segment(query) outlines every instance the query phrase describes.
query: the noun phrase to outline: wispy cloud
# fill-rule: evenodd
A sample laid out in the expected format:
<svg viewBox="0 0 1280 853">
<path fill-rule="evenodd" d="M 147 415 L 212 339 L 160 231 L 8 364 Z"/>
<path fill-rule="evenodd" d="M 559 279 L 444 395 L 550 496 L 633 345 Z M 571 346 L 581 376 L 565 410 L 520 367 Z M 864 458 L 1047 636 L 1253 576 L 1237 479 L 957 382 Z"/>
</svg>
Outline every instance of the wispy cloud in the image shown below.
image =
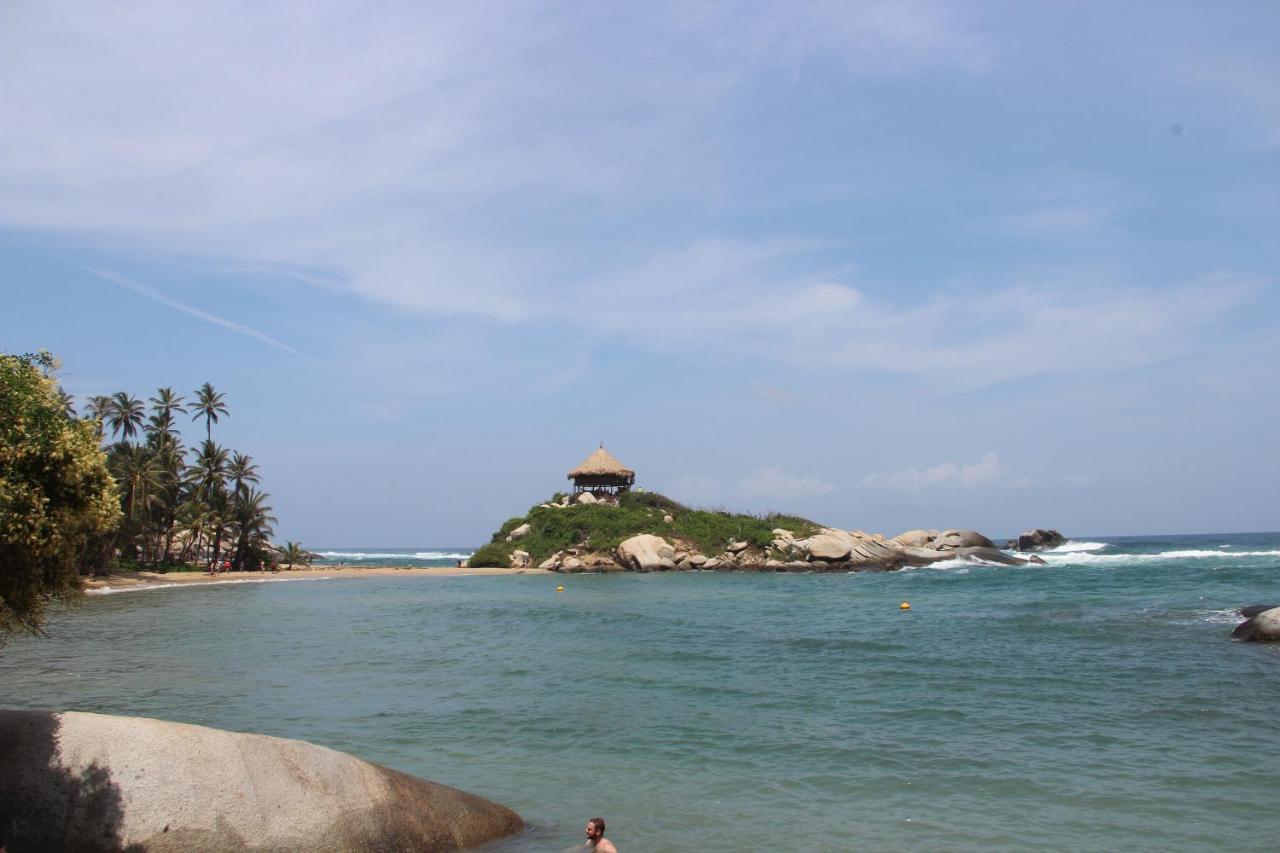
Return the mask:
<svg viewBox="0 0 1280 853">
<path fill-rule="evenodd" d="M 108 270 L 85 266 L 80 268 L 94 275 L 172 309 L 188 314 L 237 334 L 251 338 L 318 365 L 323 364 L 316 359 L 252 327 L 220 316 L 180 301 L 141 283 Z"/>
</svg>

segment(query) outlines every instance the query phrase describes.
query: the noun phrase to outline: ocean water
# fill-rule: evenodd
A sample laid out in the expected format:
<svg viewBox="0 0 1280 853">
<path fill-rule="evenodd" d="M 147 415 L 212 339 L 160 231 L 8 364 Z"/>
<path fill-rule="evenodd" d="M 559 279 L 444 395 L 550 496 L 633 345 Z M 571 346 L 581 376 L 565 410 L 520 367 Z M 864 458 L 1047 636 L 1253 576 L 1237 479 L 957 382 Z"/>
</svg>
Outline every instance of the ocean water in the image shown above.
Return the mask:
<svg viewBox="0 0 1280 853">
<path fill-rule="evenodd" d="M 601 814 L 622 851 L 891 850 L 1193 850 L 1272 847 L 1280 836 L 1280 646 L 1232 643 L 1233 607 L 1280 599 L 1280 534 L 1079 540 L 1046 555 L 1049 566 L 1009 567 L 957 562 L 899 573 L 823 575 L 711 573 L 309 580 L 168 589 L 97 596 L 51 623 L 49 639 L 16 641 L 0 653 L 2 704 L 141 715 L 310 740 L 489 797 L 517 809 L 530 824 L 527 833 L 489 848 L 496 853 L 564 850 L 580 841 L 585 819 Z"/>
</svg>

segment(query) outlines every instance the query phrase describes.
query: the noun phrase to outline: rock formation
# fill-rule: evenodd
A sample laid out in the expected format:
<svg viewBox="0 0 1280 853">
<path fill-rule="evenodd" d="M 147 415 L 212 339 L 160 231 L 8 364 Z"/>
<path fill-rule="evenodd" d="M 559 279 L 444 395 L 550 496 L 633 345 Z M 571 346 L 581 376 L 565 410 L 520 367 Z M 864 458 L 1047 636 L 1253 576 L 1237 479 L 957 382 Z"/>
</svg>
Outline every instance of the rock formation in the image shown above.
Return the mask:
<svg viewBox="0 0 1280 853">
<path fill-rule="evenodd" d="M 147 719 L 72 712 L 0 711 L 0 828 L 8 851 L 194 851 L 200 853 L 249 849 L 284 851 L 336 850 L 349 851 L 398 850 L 445 851 L 474 846 L 521 831 L 524 823 L 515 812 L 476 796 L 304 742 Z"/>
<path fill-rule="evenodd" d="M 1280 605 L 1265 604 L 1242 607 L 1239 612 L 1246 619 L 1236 627 L 1231 634 L 1232 638 L 1240 641 L 1263 642 L 1280 641 Z"/>
<path fill-rule="evenodd" d="M 649 534 L 643 534 L 627 539 L 618 546 L 617 553 L 619 561 L 624 567 L 641 572 L 657 571 L 665 568 L 674 569 L 675 549 L 661 537 Z"/>
<path fill-rule="evenodd" d="M 1006 548 L 1025 552 L 1043 550 L 1056 547 L 1065 543 L 1066 539 L 1059 531 L 1048 529 L 1034 529 L 1023 532 L 1016 540 L 1008 540 Z"/>
</svg>

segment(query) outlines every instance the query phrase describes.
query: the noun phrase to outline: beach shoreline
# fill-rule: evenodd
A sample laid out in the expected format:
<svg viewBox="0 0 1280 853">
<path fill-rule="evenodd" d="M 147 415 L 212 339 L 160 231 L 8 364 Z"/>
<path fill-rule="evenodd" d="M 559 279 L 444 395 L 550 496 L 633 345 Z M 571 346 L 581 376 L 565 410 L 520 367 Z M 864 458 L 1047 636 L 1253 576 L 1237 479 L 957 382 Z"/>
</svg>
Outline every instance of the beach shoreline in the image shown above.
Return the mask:
<svg viewBox="0 0 1280 853">
<path fill-rule="evenodd" d="M 506 575 L 551 575 L 551 571 L 535 568 L 515 569 L 401 566 L 356 567 L 352 566 L 331 567 L 259 572 L 221 572 L 214 576 L 204 572 L 124 572 L 98 578 L 84 578 L 83 588 L 87 593 L 112 591 L 137 590 L 220 583 L 268 582 L 349 578 L 424 577 L 456 577 Z"/>
</svg>

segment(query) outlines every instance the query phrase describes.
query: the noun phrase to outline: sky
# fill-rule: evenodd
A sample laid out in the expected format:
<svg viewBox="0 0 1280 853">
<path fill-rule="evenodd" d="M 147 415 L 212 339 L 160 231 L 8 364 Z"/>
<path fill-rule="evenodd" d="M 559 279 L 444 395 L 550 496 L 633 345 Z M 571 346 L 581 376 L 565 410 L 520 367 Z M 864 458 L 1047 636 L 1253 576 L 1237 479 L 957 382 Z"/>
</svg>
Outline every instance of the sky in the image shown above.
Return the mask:
<svg viewBox="0 0 1280 853">
<path fill-rule="evenodd" d="M 638 485 L 699 506 L 802 514 L 836 526 L 893 533 L 912 528 L 967 527 L 1000 537 L 1051 526 L 1070 536 L 1280 530 L 1280 5 L 1272 3 L 668 2 L 638 3 L 73 2 L 0 2 L 0 351 L 50 350 L 63 361 L 62 384 L 74 397 L 214 384 L 231 408 L 213 437 L 259 462 L 281 537 L 313 547 L 480 545 L 501 522 L 568 485 L 564 475 L 601 443 L 636 472 Z"/>
</svg>

